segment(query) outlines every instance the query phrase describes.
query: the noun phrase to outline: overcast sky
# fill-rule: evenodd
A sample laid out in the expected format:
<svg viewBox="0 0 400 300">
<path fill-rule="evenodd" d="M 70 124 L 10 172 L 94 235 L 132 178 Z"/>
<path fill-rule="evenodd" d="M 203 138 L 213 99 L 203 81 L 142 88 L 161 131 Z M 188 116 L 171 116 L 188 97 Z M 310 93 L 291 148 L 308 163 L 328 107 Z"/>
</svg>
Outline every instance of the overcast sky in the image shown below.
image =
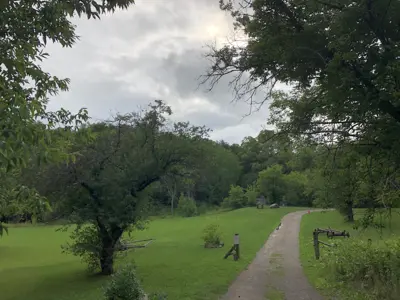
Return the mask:
<svg viewBox="0 0 400 300">
<path fill-rule="evenodd" d="M 196 125 L 205 125 L 213 129 L 212 138 L 217 140 L 222 139 L 229 142 L 239 142 L 247 135 L 255 136 L 265 126 L 268 112 L 266 107 L 250 116 L 243 118 L 250 109 L 246 103 L 230 103 L 234 96 L 228 86 L 229 78 L 223 81 L 211 92 L 207 92 L 204 86 L 197 89 L 199 75 L 204 74 L 208 63 L 203 55 L 207 50 L 206 45 L 214 41 L 223 42 L 231 32 L 231 18 L 219 9 L 217 0 L 137 0 L 137 4 L 126 11 L 119 11 L 112 15 L 103 16 L 101 20 L 92 20 L 80 19 L 74 20 L 80 40 L 72 49 L 63 49 L 58 46 L 49 46 L 50 59 L 45 62 L 45 70 L 62 77 L 67 77 L 71 79 L 70 91 L 51 98 L 50 109 L 62 107 L 75 112 L 82 107 L 88 108 L 90 116 L 95 120 L 106 119 L 110 114 L 131 112 L 145 106 L 154 99 L 162 99 L 172 107 L 175 120 L 188 121 Z"/>
</svg>

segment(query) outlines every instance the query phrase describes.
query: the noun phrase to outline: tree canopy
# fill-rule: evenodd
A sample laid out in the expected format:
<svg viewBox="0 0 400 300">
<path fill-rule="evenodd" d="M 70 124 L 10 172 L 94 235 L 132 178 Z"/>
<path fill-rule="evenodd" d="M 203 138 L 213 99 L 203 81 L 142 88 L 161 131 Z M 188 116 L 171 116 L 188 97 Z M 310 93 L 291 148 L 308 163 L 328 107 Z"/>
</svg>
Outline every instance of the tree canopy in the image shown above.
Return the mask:
<svg viewBox="0 0 400 300">
<path fill-rule="evenodd" d="M 230 12 L 233 17 L 236 28 L 246 35 L 247 43 L 232 43 L 219 48 L 211 48 L 209 55 L 215 62 L 205 77 L 213 85 L 222 77 L 228 74 L 236 73 L 236 79 L 233 83 L 238 97 L 248 94 L 250 101 L 255 89 L 274 86 L 277 81 L 297 86 L 293 93 L 273 95 L 278 100 L 272 105 L 297 125 L 290 128 L 297 131 L 312 133 L 338 133 L 345 136 L 363 137 L 372 132 L 375 136 L 384 132 L 393 134 L 398 133 L 400 124 L 399 71 L 398 65 L 400 34 L 397 25 L 400 21 L 400 3 L 389 0 L 376 1 L 370 0 L 361 0 L 357 1 L 343 0 L 328 1 L 312 0 L 303 1 L 263 0 L 220 0 L 221 9 Z M 242 80 L 247 75 L 247 81 Z"/>
<path fill-rule="evenodd" d="M 70 16 L 85 14 L 89 18 L 99 18 L 101 14 L 120 8 L 125 9 L 135 2 L 132 0 L 95 2 L 87 0 L 73 1 L 56 0 L 46 1 L 31 0 L 27 1 L 10 1 L 2 0 L 0 12 L 0 63 L 1 67 L 0 72 L 0 126 L 1 130 L 0 161 L 1 166 L 9 169 L 25 163 L 28 159 L 33 146 L 41 148 L 40 158 L 48 159 L 51 153 L 56 158 L 62 154 L 61 147 L 52 147 L 52 143 L 46 129 L 61 126 L 71 129 L 79 125 L 88 118 L 87 110 L 83 109 L 75 114 L 63 109 L 53 112 L 47 110 L 48 97 L 62 91 L 68 90 L 69 79 L 61 79 L 48 73 L 41 68 L 40 63 L 49 56 L 44 50 L 48 42 L 57 43 L 64 47 L 71 47 L 78 40 L 75 31 L 75 26 L 71 23 Z"/>
</svg>

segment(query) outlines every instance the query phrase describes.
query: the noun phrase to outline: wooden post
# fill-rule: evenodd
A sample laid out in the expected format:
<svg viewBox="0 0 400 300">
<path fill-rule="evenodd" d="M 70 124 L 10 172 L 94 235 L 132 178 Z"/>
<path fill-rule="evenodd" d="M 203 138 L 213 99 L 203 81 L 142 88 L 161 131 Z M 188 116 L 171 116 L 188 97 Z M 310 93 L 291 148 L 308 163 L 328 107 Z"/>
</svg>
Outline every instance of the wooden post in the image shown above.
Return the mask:
<svg viewBox="0 0 400 300">
<path fill-rule="evenodd" d="M 313 233 L 313 241 L 315 254 L 315 258 L 318 260 L 320 257 L 320 253 L 318 237 L 319 233 L 317 230 L 314 230 Z"/>
<path fill-rule="evenodd" d="M 239 234 L 235 234 L 234 237 L 234 241 L 233 245 L 227 253 L 225 254 L 224 259 L 225 259 L 231 255 L 233 255 L 235 261 L 236 261 L 240 258 L 239 245 Z"/>
<path fill-rule="evenodd" d="M 240 258 L 239 245 L 239 235 L 237 232 L 234 236 L 234 241 L 235 253 L 236 251 L 234 258 L 235 262 L 236 261 Z"/>
</svg>

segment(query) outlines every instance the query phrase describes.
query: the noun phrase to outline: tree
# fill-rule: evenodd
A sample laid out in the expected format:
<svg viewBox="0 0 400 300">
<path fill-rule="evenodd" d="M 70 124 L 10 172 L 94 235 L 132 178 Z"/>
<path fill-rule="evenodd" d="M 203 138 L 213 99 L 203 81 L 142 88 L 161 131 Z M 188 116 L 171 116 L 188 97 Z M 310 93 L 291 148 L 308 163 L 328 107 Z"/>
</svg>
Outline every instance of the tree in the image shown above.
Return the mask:
<svg viewBox="0 0 400 300">
<path fill-rule="evenodd" d="M 185 196 L 182 192 L 178 200 L 178 209 L 180 213 L 183 217 L 192 217 L 198 214 L 197 206 L 196 202 L 192 197 L 188 196 Z"/>
<path fill-rule="evenodd" d="M 246 199 L 247 206 L 256 206 L 257 200 L 258 195 L 259 197 L 259 192 L 256 185 L 254 184 L 252 185 L 250 185 L 247 187 L 244 195 Z"/>
<path fill-rule="evenodd" d="M 74 244 L 68 245 L 66 249 L 75 254 L 95 262 L 101 269 L 101 274 L 108 275 L 113 273 L 114 259 L 115 253 L 119 246 L 122 234 L 135 228 L 140 229 L 146 220 L 147 212 L 148 198 L 143 195 L 147 187 L 158 181 L 173 168 L 177 166 L 184 166 L 188 162 L 187 157 L 195 152 L 193 140 L 202 138 L 197 131 L 191 131 L 191 135 L 185 135 L 167 127 L 167 118 L 171 113 L 171 109 L 161 101 L 157 101 L 146 111 L 125 115 L 117 116 L 109 122 L 94 124 L 92 130 L 96 136 L 93 141 L 74 145 L 80 151 L 75 163 L 62 164 L 57 167 L 53 166 L 48 174 L 52 178 L 56 193 L 61 194 L 64 200 L 63 209 L 70 221 L 78 226 L 73 235 Z M 52 192 L 48 189 L 47 194 Z"/>
<path fill-rule="evenodd" d="M 287 136 L 283 135 L 276 136 L 274 131 L 270 130 L 261 130 L 257 137 L 248 137 L 244 138 L 240 146 L 238 153 L 243 170 L 240 180 L 240 184 L 243 186 L 247 186 L 257 180 L 258 174 L 261 171 L 275 164 L 280 164 L 283 168 L 284 172 L 289 172 L 288 162 L 292 155 L 291 142 Z"/>
<path fill-rule="evenodd" d="M 273 165 L 273 166 L 260 172 L 257 181 L 257 185 L 259 190 L 261 194 L 266 196 L 268 203 L 280 203 L 283 199 L 284 194 L 285 196 L 285 187 L 284 176 L 282 172 L 282 167 L 278 165 Z"/>
<path fill-rule="evenodd" d="M 285 202 L 290 205 L 297 206 L 304 206 L 308 207 L 312 205 L 312 197 L 306 193 L 306 188 L 309 183 L 306 174 L 295 171 L 290 173 L 283 176 L 284 184 L 285 188 L 284 195 Z"/>
<path fill-rule="evenodd" d="M 203 154 L 196 157 L 195 168 L 195 186 L 194 184 L 196 198 L 208 204 L 215 205 L 219 205 L 223 199 L 223 198 L 227 196 L 231 185 L 237 183 L 241 172 L 241 168 L 239 160 L 237 156 L 229 150 L 218 144 L 212 141 L 204 141 L 198 145 Z M 206 161 L 203 157 L 207 157 Z"/>
<path fill-rule="evenodd" d="M 52 155 L 55 159 L 59 157 L 61 148 L 52 147 L 52 142 L 47 129 L 63 126 L 69 129 L 79 125 L 88 118 L 87 112 L 84 108 L 75 115 L 63 109 L 53 112 L 46 111 L 48 96 L 68 89 L 69 79 L 60 79 L 53 76 L 41 69 L 39 62 L 49 56 L 43 51 L 48 41 L 60 44 L 64 47 L 71 47 L 77 40 L 74 27 L 68 17 L 70 16 L 86 14 L 88 18 L 99 18 L 101 14 L 120 8 L 126 9 L 135 2 L 133 0 L 111 1 L 103 1 L 99 2 L 87 0 L 73 1 L 61 1 L 57 0 L 45 1 L 34 0 L 22 1 L 8 1 L 2 0 L 0 12 L 0 63 L 2 67 L 0 71 L 0 99 L 2 104 L 0 108 L 0 126 L 1 130 L 0 139 L 1 143 L 0 152 L 0 166 L 10 169 L 20 165 L 24 165 L 29 158 L 33 146 L 40 148 L 40 158 L 46 160 Z M 70 130 L 65 130 L 66 135 Z"/>
<path fill-rule="evenodd" d="M 396 173 L 399 168 L 400 97 L 400 66 L 397 61 L 400 54 L 400 29 L 397 25 L 400 21 L 400 5 L 399 1 L 347 0 L 328 1 L 316 0 L 297 1 L 269 0 L 220 0 L 220 8 L 231 13 L 238 31 L 243 32 L 248 39 L 248 43 L 231 43 L 220 48 L 212 47 L 208 56 L 213 60 L 213 64 L 203 80 L 211 83 L 211 89 L 223 76 L 237 74 L 232 82 L 237 99 L 247 99 L 251 105 L 262 105 L 272 97 L 270 122 L 282 133 L 289 134 L 293 138 L 301 138 L 336 149 L 352 145 L 358 153 L 365 152 L 363 156 L 392 167 L 391 174 Z M 350 215 L 349 189 L 354 188 L 357 196 L 361 182 L 365 180 L 364 171 L 373 169 L 364 167 L 358 179 L 344 169 L 351 167 L 343 156 L 341 166 L 330 172 L 353 180 L 333 183 L 343 195 Z M 267 97 L 258 102 L 253 97 L 257 89 L 266 87 L 271 90 Z M 277 81 L 295 86 L 290 92 L 272 91 Z M 393 192 L 394 177 L 390 177 L 390 185 Z M 373 190 L 372 180 L 366 185 Z M 335 180 L 343 179 L 334 175 Z"/>
<path fill-rule="evenodd" d="M 8 172 L 4 169 L 0 170 L 0 179 L 2 183 L 0 190 L 0 222 L 7 223 L 11 221 L 17 222 L 24 221 L 29 221 L 33 223 L 42 218 L 45 213 L 51 210 L 51 208 L 48 201 L 38 193 L 36 189 L 25 186 L 21 180 L 21 171 L 17 169 Z"/>
<path fill-rule="evenodd" d="M 398 24 L 400 20 L 400 2 L 388 0 L 377 1 L 369 0 L 352 1 L 348 0 L 329 1 L 311 0 L 302 1 L 264 0 L 248 1 L 244 0 L 220 0 L 221 9 L 230 12 L 234 18 L 237 30 L 241 30 L 248 38 L 248 43 L 232 43 L 224 46 L 220 49 L 213 47 L 209 54 L 214 63 L 205 78 L 213 85 L 222 77 L 236 72 L 237 76 L 233 82 L 238 98 L 248 93 L 249 100 L 253 100 L 254 90 L 262 86 L 274 85 L 277 81 L 296 84 L 300 93 L 294 93 L 292 99 L 298 99 L 306 93 L 308 101 L 301 101 L 299 106 L 308 117 L 303 122 L 335 125 L 336 131 L 348 133 L 354 128 L 361 128 L 372 123 L 393 132 L 399 132 L 400 120 L 400 105 L 398 93 L 400 87 L 398 58 L 400 54 L 399 42 L 400 38 Z M 243 75 L 249 74 L 247 81 L 243 82 L 243 77 Z M 319 115 L 326 116 L 326 119 L 312 117 Z"/>
<path fill-rule="evenodd" d="M 170 200 L 171 215 L 175 214 L 174 213 L 174 206 L 176 205 L 175 201 L 178 194 L 178 180 L 177 176 L 173 173 L 170 173 L 163 176 L 161 180 L 164 186 L 165 186 L 169 196 Z"/>
<path fill-rule="evenodd" d="M 247 198 L 246 198 L 242 187 L 233 185 L 231 185 L 228 197 L 225 198 L 222 204 L 226 207 L 228 208 L 237 209 L 245 207 L 247 204 Z"/>
</svg>

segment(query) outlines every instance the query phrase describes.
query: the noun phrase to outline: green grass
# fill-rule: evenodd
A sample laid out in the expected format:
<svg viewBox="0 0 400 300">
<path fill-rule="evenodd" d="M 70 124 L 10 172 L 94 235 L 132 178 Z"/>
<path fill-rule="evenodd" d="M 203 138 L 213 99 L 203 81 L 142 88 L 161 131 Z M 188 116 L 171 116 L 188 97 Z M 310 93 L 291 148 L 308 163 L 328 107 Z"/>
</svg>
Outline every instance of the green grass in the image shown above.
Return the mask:
<svg viewBox="0 0 400 300">
<path fill-rule="evenodd" d="M 272 287 L 268 287 L 268 291 L 265 297 L 268 300 L 285 300 L 284 293 L 277 289 Z"/>
<path fill-rule="evenodd" d="M 226 291 L 230 283 L 252 260 L 257 252 L 285 214 L 299 209 L 293 208 L 282 208 L 278 210 L 248 208 L 239 210 L 190 218 L 168 218 L 151 221 L 147 230 L 133 233 L 135 239 L 153 238 L 157 239 L 146 249 L 135 249 L 119 262 L 135 261 L 138 273 L 147 292 L 166 292 L 170 298 L 182 300 L 215 299 Z M 11 228 L 9 234 L 0 239 L 0 288 L 2 300 L 20 300 L 25 299 L 36 300 L 75 300 L 101 300 L 102 288 L 108 278 L 88 275 L 86 268 L 78 258 L 61 253 L 60 246 L 68 240 L 68 232 L 56 232 L 57 226 L 36 226 L 28 227 Z M 203 249 L 201 235 L 204 226 L 213 222 L 219 223 L 224 236 L 225 247 L 218 249 Z M 231 257 L 224 261 L 223 256 L 231 245 L 234 233 L 240 233 L 241 249 L 241 259 L 235 263 Z"/>
<path fill-rule="evenodd" d="M 349 231 L 352 239 L 361 239 L 366 240 L 371 239 L 373 243 L 384 243 L 384 240 L 395 235 L 400 235 L 400 219 L 396 212 L 394 215 L 391 222 L 384 222 L 386 228 L 381 231 L 376 229 L 358 230 L 354 230 L 352 224 L 346 223 L 341 215 L 337 211 L 317 212 L 304 215 L 301 223 L 300 244 L 300 256 L 304 271 L 309 281 L 324 295 L 329 298 L 334 292 L 328 288 L 332 285 L 328 284 L 329 276 L 326 269 L 321 269 L 319 262 L 315 260 L 312 233 L 315 228 L 326 228 L 330 227 L 337 230 L 345 230 Z M 320 245 L 321 260 L 326 254 L 327 250 L 327 246 Z M 320 240 L 331 244 L 333 241 L 328 239 L 326 235 L 320 234 Z M 362 215 L 362 210 L 356 210 L 356 218 Z M 337 237 L 333 239 L 343 239 L 343 237 Z"/>
</svg>

